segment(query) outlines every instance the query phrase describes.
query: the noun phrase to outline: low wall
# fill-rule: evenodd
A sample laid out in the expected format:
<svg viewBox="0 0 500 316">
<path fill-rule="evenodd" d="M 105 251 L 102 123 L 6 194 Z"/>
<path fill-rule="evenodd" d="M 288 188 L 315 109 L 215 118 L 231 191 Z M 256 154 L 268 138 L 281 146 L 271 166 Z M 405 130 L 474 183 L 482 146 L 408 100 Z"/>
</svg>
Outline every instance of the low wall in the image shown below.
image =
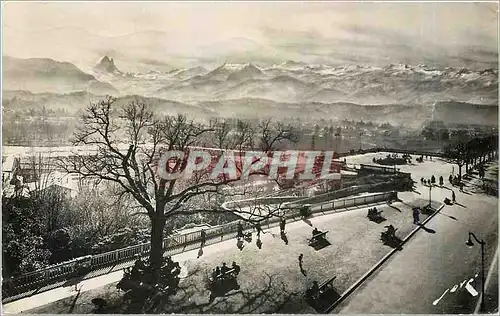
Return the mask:
<svg viewBox="0 0 500 316">
<path fill-rule="evenodd" d="M 267 205 L 278 204 L 295 200 L 301 198 L 297 196 L 280 196 L 278 197 L 264 197 L 258 198 L 233 201 L 224 202 L 221 206 L 224 210 L 229 211 L 237 210 L 240 208 L 257 205 L 263 205 L 261 204 Z"/>
</svg>

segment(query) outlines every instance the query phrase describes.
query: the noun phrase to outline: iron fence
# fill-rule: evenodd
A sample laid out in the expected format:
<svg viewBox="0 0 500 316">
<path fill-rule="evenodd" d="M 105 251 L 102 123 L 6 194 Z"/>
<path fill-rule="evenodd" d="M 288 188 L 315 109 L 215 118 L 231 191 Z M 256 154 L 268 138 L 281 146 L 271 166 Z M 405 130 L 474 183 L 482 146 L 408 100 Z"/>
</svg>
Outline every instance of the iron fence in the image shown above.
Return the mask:
<svg viewBox="0 0 500 316">
<path fill-rule="evenodd" d="M 66 280 L 75 277 L 82 277 L 87 273 L 124 262 L 132 260 L 138 256 L 145 255 L 150 251 L 150 243 L 143 243 L 96 255 L 78 258 L 36 271 L 3 280 L 2 295 L 3 299 L 24 294 L 28 295 L 44 286 Z M 397 197 L 397 192 L 385 192 L 359 197 L 349 198 L 323 203 L 315 206 L 311 209 L 312 213 L 383 201 Z M 201 230 L 189 233 L 169 236 L 164 241 L 165 254 L 170 256 L 196 248 L 201 241 Z M 212 227 L 205 230 L 207 240 L 218 237 L 235 237 L 238 226 L 238 220 L 226 224 Z M 281 215 L 288 219 L 300 216 L 298 208 L 287 208 L 262 221 L 263 226 L 270 226 L 279 222 Z M 249 222 L 241 221 L 244 230 L 253 229 L 253 225 Z"/>
</svg>

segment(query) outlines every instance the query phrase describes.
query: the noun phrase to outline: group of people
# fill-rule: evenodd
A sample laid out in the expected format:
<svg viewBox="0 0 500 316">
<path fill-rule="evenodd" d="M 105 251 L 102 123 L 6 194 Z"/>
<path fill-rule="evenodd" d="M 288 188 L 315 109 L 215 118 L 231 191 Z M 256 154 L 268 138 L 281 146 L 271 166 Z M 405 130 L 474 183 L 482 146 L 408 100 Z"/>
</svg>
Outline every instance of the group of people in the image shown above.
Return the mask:
<svg viewBox="0 0 500 316">
<path fill-rule="evenodd" d="M 237 238 L 244 238 L 245 236 L 243 230 L 243 226 L 241 222 L 238 222 L 237 227 Z M 257 234 L 257 237 L 260 237 L 260 234 L 264 232 L 263 231 L 261 227 L 260 222 L 256 222 L 254 226 Z M 279 227 L 280 225 L 280 232 L 284 232 L 285 231 L 286 221 L 285 217 L 281 217 L 280 220 Z M 202 232 L 202 241 L 203 239 L 203 230 Z"/>
<path fill-rule="evenodd" d="M 244 239 L 246 239 L 246 241 L 250 243 L 252 239 L 252 234 L 250 231 L 249 233 L 245 235 L 243 231 L 243 226 L 240 221 L 239 223 L 238 221 L 237 228 L 237 248 L 241 250 L 243 250 L 244 246 Z M 259 222 L 255 223 L 255 227 L 257 234 L 257 238 L 256 245 L 257 245 L 260 250 L 262 246 L 262 240 L 261 242 L 260 236 L 263 231 Z"/>
<path fill-rule="evenodd" d="M 379 213 L 376 207 L 374 207 L 369 209 L 368 210 L 368 215 L 366 215 L 370 218 L 374 218 L 379 216 Z"/>
<path fill-rule="evenodd" d="M 213 280 L 224 279 L 229 276 L 226 272 L 233 270 L 234 276 L 238 275 L 241 269 L 239 265 L 237 265 L 235 261 L 233 261 L 232 266 L 230 267 L 229 268 L 225 262 L 223 262 L 221 267 L 217 266 L 214 270 L 213 268 L 212 277 Z"/>
<path fill-rule="evenodd" d="M 246 236 L 245 235 L 243 231 L 243 226 L 241 222 L 238 222 L 237 227 L 237 240 L 242 239 Z M 258 235 L 260 235 L 260 230 L 261 232 L 260 225 L 261 224 L 258 224 L 258 228 L 256 227 L 258 231 Z"/>
<path fill-rule="evenodd" d="M 396 230 L 393 225 L 389 225 L 387 226 L 383 226 L 387 229 L 385 233 L 387 234 L 387 236 L 391 237 L 395 237 L 395 234 Z"/>
<path fill-rule="evenodd" d="M 432 175 L 431 179 L 426 179 L 422 177 L 420 180 L 424 185 L 431 185 L 435 183 L 436 181 L 435 177 L 436 176 Z M 439 185 L 442 186 L 444 185 L 444 180 L 442 176 L 440 176 L 439 179 Z M 450 181 L 451 183 L 451 180 Z"/>
<path fill-rule="evenodd" d="M 416 158 L 416 161 L 422 163 L 424 159 L 425 156 L 426 161 L 428 158 L 431 162 L 432 160 L 432 156 L 428 155 L 430 156 L 426 155 L 421 155 L 421 156 Z"/>
<path fill-rule="evenodd" d="M 244 242 L 245 236 L 248 242 L 251 242 L 251 232 L 245 235 L 243 229 L 243 224 L 240 222 L 238 222 L 237 227 L 237 246 L 241 251 L 244 247 Z M 285 217 L 281 217 L 279 224 L 280 229 L 281 239 L 285 241 L 286 244 L 288 244 L 288 240 L 285 233 L 286 221 Z M 260 238 L 262 232 L 264 233 L 261 226 L 260 221 L 254 224 L 257 235 L 257 239 L 256 244 L 260 250 L 262 246 L 262 242 Z M 202 242 L 203 244 L 203 239 Z"/>
<path fill-rule="evenodd" d="M 454 185 L 458 185 L 460 187 L 460 191 L 463 191 L 463 183 L 461 181 L 461 176 L 459 175 L 455 176 L 451 175 L 450 174 L 449 179 L 450 184 Z"/>
</svg>

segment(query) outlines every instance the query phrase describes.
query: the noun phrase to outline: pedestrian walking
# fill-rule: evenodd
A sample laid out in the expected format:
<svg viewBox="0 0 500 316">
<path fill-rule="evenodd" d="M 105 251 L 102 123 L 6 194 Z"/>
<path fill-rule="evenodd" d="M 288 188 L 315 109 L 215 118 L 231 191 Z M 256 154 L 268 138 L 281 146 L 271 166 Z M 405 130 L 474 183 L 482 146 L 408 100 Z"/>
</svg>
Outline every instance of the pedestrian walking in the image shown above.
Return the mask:
<svg viewBox="0 0 500 316">
<path fill-rule="evenodd" d="M 280 221 L 280 231 L 283 232 L 285 231 L 286 220 L 283 216 Z"/>
<path fill-rule="evenodd" d="M 244 237 L 243 234 L 243 227 L 241 223 L 242 222 L 238 222 L 237 229 L 237 238 L 240 239 L 238 238 L 242 238 Z"/>
<path fill-rule="evenodd" d="M 243 250 L 244 246 L 243 240 L 242 240 L 238 238 L 237 241 L 237 248 L 241 251 Z"/>
<path fill-rule="evenodd" d="M 281 239 L 286 243 L 284 244 L 288 245 L 288 240 L 285 232 L 283 231 L 281 231 Z"/>
<path fill-rule="evenodd" d="M 413 223 L 416 225 L 420 224 L 420 220 L 419 218 L 420 212 L 418 208 L 416 207 L 414 208 L 413 209 Z"/>
<path fill-rule="evenodd" d="M 303 268 L 303 256 L 302 252 L 299 256 L 299 264 L 300 272 L 305 276 L 307 276 L 307 274 L 305 270 Z"/>
<path fill-rule="evenodd" d="M 454 204 L 456 201 L 456 196 L 454 191 L 452 189 L 452 200 Z"/>
<path fill-rule="evenodd" d="M 256 242 L 257 247 L 258 247 L 260 250 L 262 246 L 262 242 L 260 238 L 258 238 Z"/>
<path fill-rule="evenodd" d="M 201 230 L 201 246 L 203 247 L 205 245 L 206 241 L 206 234 L 205 230 Z"/>
<path fill-rule="evenodd" d="M 258 240 L 260 238 L 260 234 L 262 230 L 259 222 L 257 222 L 255 226 L 257 232 L 257 236 Z"/>
</svg>

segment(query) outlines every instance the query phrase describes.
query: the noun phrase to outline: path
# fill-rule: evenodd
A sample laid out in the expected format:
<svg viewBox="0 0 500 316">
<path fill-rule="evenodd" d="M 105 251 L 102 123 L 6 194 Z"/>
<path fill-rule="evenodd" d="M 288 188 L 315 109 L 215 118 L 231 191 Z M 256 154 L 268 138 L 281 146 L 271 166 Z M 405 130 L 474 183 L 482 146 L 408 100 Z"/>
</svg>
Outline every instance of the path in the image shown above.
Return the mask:
<svg viewBox="0 0 500 316">
<path fill-rule="evenodd" d="M 471 284 L 478 292 L 481 288 L 480 281 L 480 245 L 468 249 L 465 244 L 469 230 L 486 241 L 486 272 L 487 274 L 497 248 L 498 224 L 498 198 L 481 194 L 462 193 L 456 190 L 458 205 L 447 206 L 425 226 L 436 233 L 431 233 L 422 230 L 408 243 L 403 251 L 397 254 L 382 266 L 380 270 L 349 298 L 332 312 L 345 313 L 391 313 L 395 314 L 428 313 L 473 313 L 478 302 L 479 295 L 473 297 L 465 287 L 464 281 L 475 279 Z M 498 284 L 498 276 L 493 273 L 493 284 Z M 436 194 L 441 194 L 440 189 L 435 189 Z M 459 287 L 454 289 L 455 284 Z"/>
</svg>

